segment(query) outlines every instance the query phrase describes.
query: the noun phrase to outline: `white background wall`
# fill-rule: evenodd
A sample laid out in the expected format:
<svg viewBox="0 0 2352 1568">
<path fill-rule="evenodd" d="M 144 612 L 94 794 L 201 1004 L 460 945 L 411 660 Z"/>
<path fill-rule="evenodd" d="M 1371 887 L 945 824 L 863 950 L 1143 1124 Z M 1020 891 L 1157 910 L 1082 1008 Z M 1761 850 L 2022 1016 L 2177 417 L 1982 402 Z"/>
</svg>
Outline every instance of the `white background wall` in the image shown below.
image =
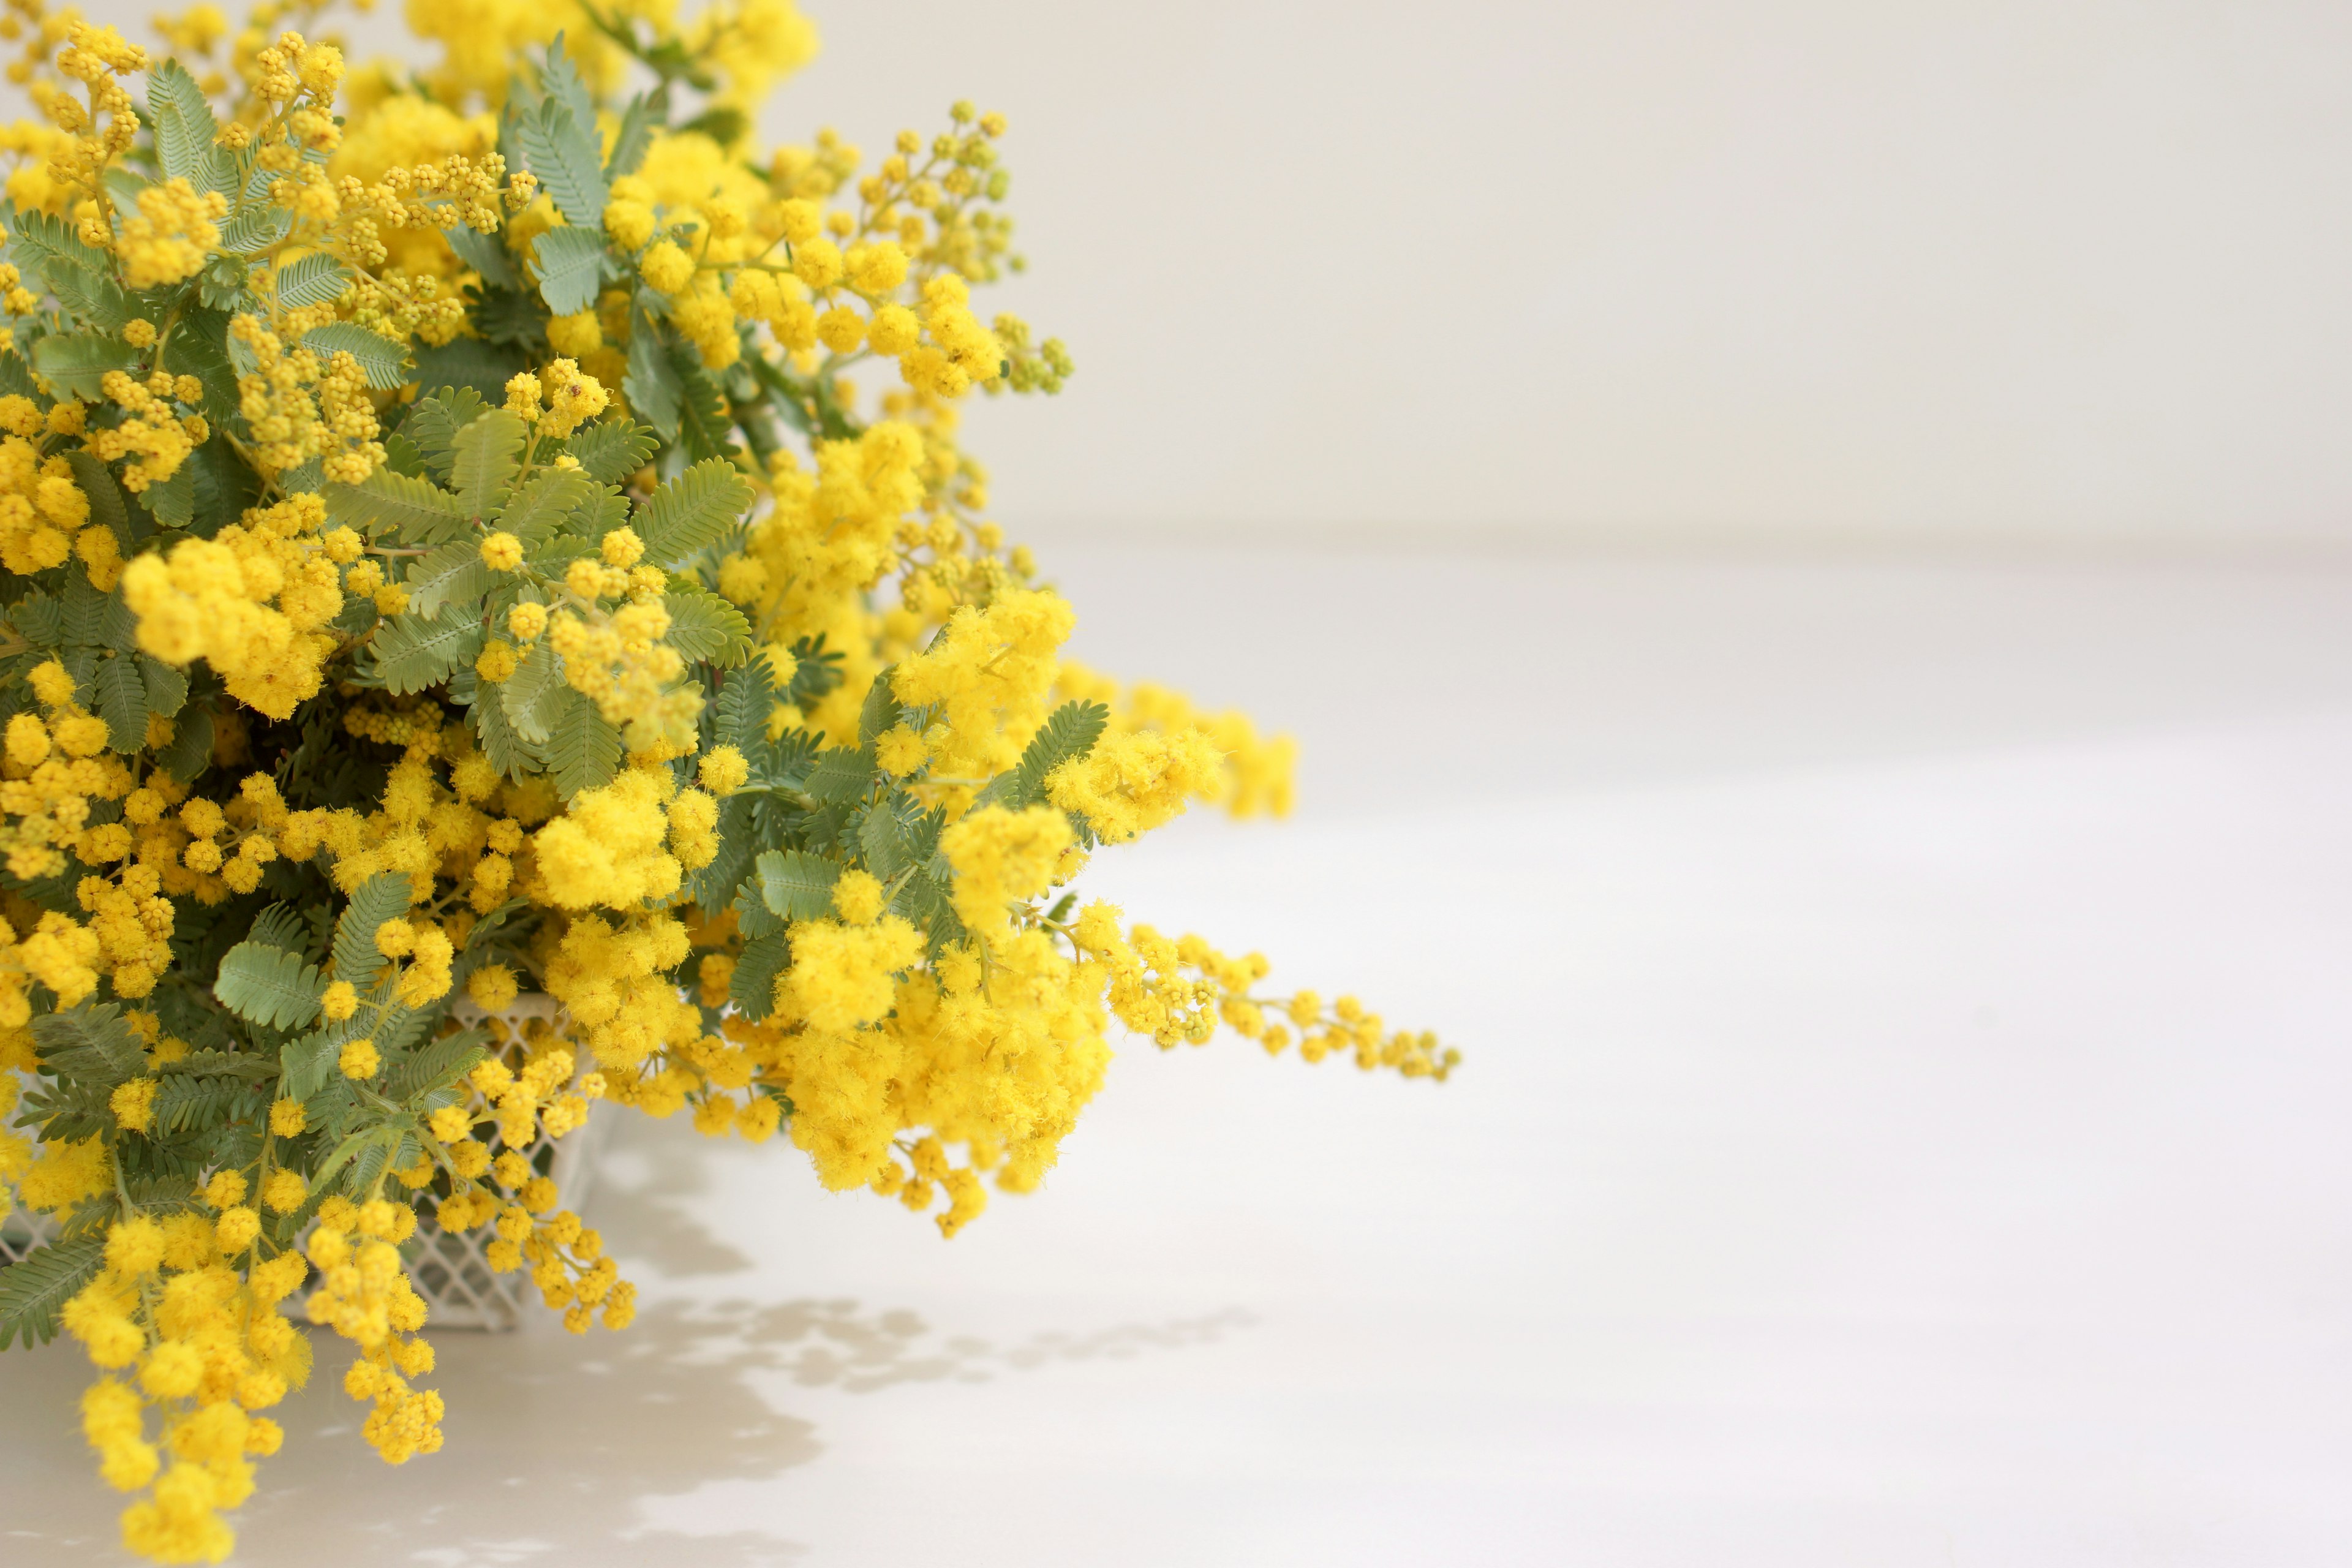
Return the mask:
<svg viewBox="0 0 2352 1568">
<path fill-rule="evenodd" d="M 1034 270 L 1002 298 L 1071 343 L 1081 373 L 1057 406 L 990 405 L 973 422 L 1011 525 L 1436 525 L 1683 537 L 1835 536 L 2111 542 L 2162 537 L 2352 542 L 2352 8 L 2338 4 L 1769 0 L 1469 0 L 1409 6 L 1393 0 L 803 0 L 826 34 L 825 56 L 772 104 L 765 130 L 796 138 L 830 122 L 876 152 L 902 123 L 930 129 L 965 94 L 1010 115 L 1016 205 Z M 99 0 L 93 8 L 145 37 L 145 9 Z M 362 34 L 394 36 L 383 12 Z"/>
<path fill-rule="evenodd" d="M 1180 6 L 1069 0 L 808 4 L 826 31 L 827 55 L 770 112 L 772 133 L 830 121 L 870 145 L 966 92 L 1010 114 L 1017 206 L 1035 266 L 1020 304 L 1074 346 L 1081 374 L 1058 407 L 992 409 L 979 423 L 1008 519 L 1130 522 L 1496 524 L 1603 530 L 2126 537 L 2144 533 L 2352 539 L 2352 9 L 2340 5 L 1674 0 L 1633 5 L 1580 0 L 1200 0 Z"/>
</svg>

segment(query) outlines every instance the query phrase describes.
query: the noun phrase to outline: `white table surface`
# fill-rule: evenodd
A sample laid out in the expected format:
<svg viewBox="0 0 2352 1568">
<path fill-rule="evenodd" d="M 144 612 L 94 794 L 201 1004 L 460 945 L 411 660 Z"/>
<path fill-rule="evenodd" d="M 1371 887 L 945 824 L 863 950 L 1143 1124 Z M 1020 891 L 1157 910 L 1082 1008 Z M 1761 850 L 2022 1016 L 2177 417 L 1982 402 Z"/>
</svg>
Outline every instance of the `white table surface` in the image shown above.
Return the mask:
<svg viewBox="0 0 2352 1568">
<path fill-rule="evenodd" d="M 1287 827 L 1199 826 L 1101 862 L 1096 884 L 1140 916 L 1274 955 L 1278 981 L 1361 993 L 1396 1021 L 1438 1026 L 1470 1058 L 1443 1089 L 1222 1044 L 1170 1054 L 1129 1045 L 1042 1194 L 993 1205 L 954 1243 L 878 1199 L 823 1194 L 793 1150 L 707 1144 L 681 1124 L 625 1123 L 591 1211 L 644 1293 L 625 1334 L 438 1335 L 447 1447 L 394 1471 L 364 1449 L 331 1350 L 239 1524 L 246 1564 L 2343 1564 L 2352 1553 L 2352 574 L 2322 569 L 1370 556 L 1139 549 L 1064 552 L 1082 611 L 1116 593 L 1151 602 L 1080 630 L 1094 657 L 1258 705 L 1306 735 L 1307 804 Z M 72 1430 L 79 1354 L 0 1355 L 0 1563 L 114 1563 L 114 1509 Z"/>
</svg>

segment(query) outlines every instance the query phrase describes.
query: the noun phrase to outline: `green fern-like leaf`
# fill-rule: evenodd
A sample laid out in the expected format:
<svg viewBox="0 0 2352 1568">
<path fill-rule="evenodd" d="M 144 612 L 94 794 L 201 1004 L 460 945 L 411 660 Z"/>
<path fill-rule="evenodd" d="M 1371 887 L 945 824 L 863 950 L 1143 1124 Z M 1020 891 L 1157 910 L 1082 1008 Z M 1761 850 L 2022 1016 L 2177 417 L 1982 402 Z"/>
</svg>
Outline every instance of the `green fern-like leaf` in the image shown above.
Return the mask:
<svg viewBox="0 0 2352 1568">
<path fill-rule="evenodd" d="M 451 475 L 455 458 L 454 438 L 457 431 L 468 426 L 487 406 L 482 395 L 471 386 L 445 387 L 416 399 L 400 430 L 415 447 L 435 477 L 446 482 Z"/>
<path fill-rule="evenodd" d="M 280 1030 L 306 1026 L 319 1016 L 324 984 L 316 966 L 305 964 L 298 954 L 248 941 L 233 947 L 222 959 L 214 986 L 215 996 L 232 1011 L 249 1021 Z"/>
<path fill-rule="evenodd" d="M 598 484 L 617 484 L 646 466 L 651 459 L 658 443 L 653 431 L 623 419 L 613 417 L 584 427 L 569 438 L 569 452 L 581 465 L 583 472 Z"/>
<path fill-rule="evenodd" d="M 681 392 L 679 403 L 679 442 L 690 460 L 698 461 L 719 460 L 730 462 L 740 452 L 731 438 L 732 424 L 717 382 L 681 347 L 675 363 Z"/>
<path fill-rule="evenodd" d="M 528 773 L 544 772 L 544 763 L 536 748 L 517 733 L 499 694 L 504 687 L 481 692 L 469 710 L 475 731 L 485 756 L 502 777 L 518 781 Z"/>
<path fill-rule="evenodd" d="M 175 780 L 184 784 L 192 782 L 209 766 L 213 752 L 214 727 L 209 709 L 200 706 L 184 709 L 174 717 L 173 740 L 154 754 L 156 764 Z"/>
<path fill-rule="evenodd" d="M 790 963 L 789 939 L 782 932 L 749 939 L 744 944 L 730 980 L 730 997 L 746 1016 L 755 1021 L 765 1017 L 774 1009 L 774 983 Z"/>
<path fill-rule="evenodd" d="M 97 670 L 97 711 L 108 722 L 110 750 L 126 753 L 138 751 L 143 743 L 147 710 L 146 686 L 135 658 L 118 656 L 100 660 Z"/>
<path fill-rule="evenodd" d="M 847 804 L 861 798 L 870 788 L 877 772 L 871 751 L 834 748 L 821 753 L 806 774 L 803 789 L 811 796 L 824 804 Z"/>
<path fill-rule="evenodd" d="M 150 1136 L 171 1139 L 247 1118 L 268 1103 L 257 1087 L 238 1078 L 175 1074 L 161 1079 L 153 1104 Z"/>
<path fill-rule="evenodd" d="M 383 922 L 406 914 L 410 907 L 411 883 L 405 873 L 385 872 L 371 877 L 354 890 L 337 921 L 331 953 L 334 979 L 351 983 L 362 995 L 371 990 L 385 960 L 375 946 L 375 932 Z"/>
<path fill-rule="evenodd" d="M 484 519 L 493 514 L 502 503 L 520 465 L 519 457 L 526 434 L 521 418 L 501 407 L 485 413 L 454 434 L 451 486 L 466 516 Z"/>
<path fill-rule="evenodd" d="M 93 1234 L 52 1242 L 0 1271 L 0 1351 L 19 1341 L 26 1347 L 50 1342 L 58 1332 L 63 1307 L 95 1276 L 103 1262 L 104 1237 Z"/>
<path fill-rule="evenodd" d="M 34 365 L 54 384 L 88 403 L 102 401 L 101 382 L 108 372 L 134 370 L 139 363 L 139 352 L 121 340 L 99 332 L 83 331 L 43 337 L 33 344 Z"/>
<path fill-rule="evenodd" d="M 645 561 L 667 568 L 677 568 L 725 536 L 750 508 L 753 498 L 752 487 L 731 464 L 715 458 L 697 463 L 658 489 L 637 511 L 634 526 L 645 545 Z"/>
<path fill-rule="evenodd" d="M 287 1042 L 280 1049 L 281 1079 L 279 1088 L 285 1097 L 299 1100 L 308 1100 L 328 1084 L 337 1062 L 341 1042 L 336 1030 L 324 1030 Z"/>
<path fill-rule="evenodd" d="M 478 620 L 465 616 L 432 618 L 404 614 L 384 622 L 375 633 L 369 648 L 373 663 L 373 678 L 395 694 L 411 694 L 434 686 L 480 655 L 484 643 L 484 629 Z"/>
<path fill-rule="evenodd" d="M 514 128 L 526 163 L 572 226 L 593 230 L 600 230 L 607 190 L 601 165 L 599 143 L 592 129 L 583 129 L 562 102 L 551 97 L 535 111 L 519 115 Z"/>
<path fill-rule="evenodd" d="M 533 474 L 500 509 L 494 522 L 498 529 L 513 533 L 527 545 L 545 540 L 572 513 L 594 499 L 596 483 L 581 472 L 547 468 Z"/>
<path fill-rule="evenodd" d="M 600 788 L 613 781 L 624 751 L 620 732 L 586 695 L 564 688 L 565 702 L 555 721 L 546 751 L 561 795 L 567 801 L 583 790 Z"/>
<path fill-rule="evenodd" d="M 494 584 L 497 576 L 482 558 L 479 546 L 463 540 L 441 547 L 412 563 L 403 584 L 410 597 L 409 613 L 425 619 L 436 618 L 445 605 L 454 604 L 471 605 Z"/>
<path fill-rule="evenodd" d="M 871 746 L 885 732 L 898 723 L 904 710 L 891 688 L 892 666 L 877 674 L 861 705 L 859 723 L 860 746 Z"/>
<path fill-rule="evenodd" d="M 218 126 L 210 105 L 193 76 L 175 60 L 166 60 L 150 68 L 148 100 L 150 118 L 154 126 L 158 158 L 164 179 L 186 178 L 199 195 L 217 191 L 226 194 L 235 185 L 235 170 L 224 149 L 215 146 Z"/>
<path fill-rule="evenodd" d="M 696 591 L 666 593 L 663 600 L 672 623 L 665 640 L 688 660 L 708 662 L 725 669 L 742 661 L 751 649 L 751 625 L 739 608 L 718 595 Z"/>
<path fill-rule="evenodd" d="M 532 247 L 541 297 L 551 312 L 559 316 L 572 315 L 591 309 L 595 304 L 604 270 L 604 240 L 600 229 L 565 226 L 540 234 Z"/>
<path fill-rule="evenodd" d="M 91 270 L 60 257 L 49 259 L 44 268 L 53 292 L 67 313 L 77 321 L 107 332 L 118 332 L 139 313 L 131 298 L 108 272 Z"/>
<path fill-rule="evenodd" d="M 405 1104 L 447 1087 L 485 1056 L 486 1032 L 478 1027 L 464 1030 L 430 1042 L 403 1059 L 386 1081 L 389 1097 Z"/>
<path fill-rule="evenodd" d="M 560 658 L 544 637 L 533 645 L 509 679 L 498 687 L 495 698 L 516 735 L 533 747 L 546 748 L 551 743 L 553 728 L 562 712 L 563 696 L 570 690 L 563 682 Z"/>
<path fill-rule="evenodd" d="M 64 1079 L 106 1086 L 121 1083 L 145 1071 L 146 1059 L 141 1041 L 122 1018 L 121 1007 L 113 1004 L 94 1005 L 85 1002 L 72 1008 L 33 1018 L 31 1026 L 42 1069 Z"/>
<path fill-rule="evenodd" d="M 409 547 L 444 542 L 465 531 L 468 514 L 462 510 L 457 498 L 428 481 L 381 468 L 358 486 L 330 482 L 322 491 L 331 519 L 352 525 L 373 539 L 393 537 Z"/>
<path fill-rule="evenodd" d="M 981 795 L 978 805 L 1000 805 L 1017 811 L 1036 804 L 1044 797 L 1045 779 L 1055 768 L 1088 753 L 1108 722 L 1108 710 L 1098 702 L 1072 700 L 1058 707 L 1032 739 L 1015 768 L 995 779 Z"/>
<path fill-rule="evenodd" d="M 338 300 L 350 286 L 353 276 L 350 269 L 332 256 L 323 252 L 310 252 L 281 266 L 275 275 L 275 288 L 279 307 L 289 310 Z"/>
<path fill-rule="evenodd" d="M 754 873 L 763 902 L 772 913 L 785 920 L 820 919 L 832 910 L 833 890 L 844 868 L 840 863 L 802 851 L 772 850 L 761 854 L 754 862 Z"/>
<path fill-rule="evenodd" d="M 337 353 L 350 353 L 357 363 L 369 387 L 381 391 L 402 387 L 406 378 L 409 359 L 405 348 L 355 322 L 331 322 L 305 333 L 302 342 L 323 359 Z"/>
</svg>

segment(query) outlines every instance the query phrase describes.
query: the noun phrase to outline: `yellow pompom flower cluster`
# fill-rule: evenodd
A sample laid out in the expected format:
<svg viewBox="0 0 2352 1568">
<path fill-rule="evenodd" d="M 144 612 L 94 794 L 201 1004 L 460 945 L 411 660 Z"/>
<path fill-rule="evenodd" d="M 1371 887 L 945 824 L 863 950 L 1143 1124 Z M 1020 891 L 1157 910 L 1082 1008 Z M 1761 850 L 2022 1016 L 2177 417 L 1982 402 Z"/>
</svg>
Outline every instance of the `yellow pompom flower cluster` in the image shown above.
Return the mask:
<svg viewBox="0 0 2352 1568">
<path fill-rule="evenodd" d="M 163 554 L 143 553 L 123 569 L 124 601 L 138 618 L 139 647 L 168 663 L 182 664 L 201 658 L 219 672 L 232 695 L 264 714 L 282 720 L 320 689 L 325 659 L 337 647 L 337 638 L 322 630 L 344 604 L 339 573 L 316 536 L 327 515 L 316 494 L 299 494 L 273 506 L 254 508 L 211 540 L 188 540 Z"/>
<path fill-rule="evenodd" d="M 26 1266 L 68 1282 L 0 1293 L 0 1345 L 67 1332 L 98 1368 L 81 1418 L 131 1549 L 159 1562 L 218 1561 L 278 1427 L 261 1415 L 308 1373 L 310 1325 L 345 1336 L 366 1439 L 392 1464 L 443 1446 L 424 1291 L 401 1261 L 420 1226 L 467 1237 L 507 1285 L 528 1282 L 572 1332 L 628 1325 L 635 1295 L 598 1234 L 562 1203 L 553 1152 L 604 1101 L 803 1153 L 828 1189 L 865 1188 L 958 1235 L 998 1192 L 1034 1191 L 1104 1082 L 1115 1028 L 1171 1047 L 1226 1029 L 1269 1050 L 1442 1079 L 1456 1056 L 1344 998 L 1267 993 L 1265 960 L 1160 933 L 1079 892 L 1089 858 L 1210 802 L 1242 816 L 1288 809 L 1290 742 L 1153 685 L 1125 688 L 1061 658 L 1077 613 L 991 515 L 989 470 L 961 442 L 971 394 L 1057 392 L 1074 371 L 1064 346 L 973 294 L 1014 269 L 1001 117 L 957 103 L 939 135 L 902 132 L 873 160 L 832 132 L 772 150 L 753 143 L 754 100 L 816 46 L 791 0 L 711 0 L 686 23 L 667 4 L 411 0 L 407 21 L 442 57 L 414 73 L 287 30 L 275 0 L 237 28 L 208 5 L 160 20 L 169 61 L 44 0 L 8 0 L 17 79 L 42 116 L 0 132 L 14 213 L 0 276 L 0 1207 L 63 1234 Z M 696 89 L 698 116 L 680 125 L 644 72 Z"/>
<path fill-rule="evenodd" d="M 123 1539 L 131 1549 L 163 1562 L 219 1561 L 231 1539 L 218 1510 L 238 1507 L 254 1489 L 252 1458 L 276 1452 L 283 1436 L 276 1422 L 258 1415 L 308 1379 L 310 1348 L 278 1309 L 306 1274 L 301 1258 L 285 1253 L 240 1272 L 233 1261 L 251 1245 L 255 1215 L 242 1204 L 244 1182 L 225 1172 L 202 1193 L 203 1205 L 162 1216 L 138 1215 L 119 1221 L 107 1233 L 101 1268 L 64 1308 L 62 1323 L 106 1375 L 83 1396 L 84 1430 L 108 1482 L 124 1492 L 146 1492 L 123 1515 Z"/>
<path fill-rule="evenodd" d="M 310 1322 L 331 1328 L 361 1352 L 343 1382 L 350 1397 L 372 1404 L 362 1434 L 386 1462 L 395 1464 L 440 1448 L 443 1398 L 436 1392 L 415 1389 L 408 1380 L 430 1372 L 435 1362 L 431 1346 L 415 1333 L 423 1327 L 427 1311 L 402 1266 L 398 1245 L 415 1232 L 415 1213 L 409 1205 L 377 1198 L 355 1206 L 347 1199 L 331 1198 L 321 1206 L 305 1251 L 320 1279 L 306 1304 Z"/>
</svg>

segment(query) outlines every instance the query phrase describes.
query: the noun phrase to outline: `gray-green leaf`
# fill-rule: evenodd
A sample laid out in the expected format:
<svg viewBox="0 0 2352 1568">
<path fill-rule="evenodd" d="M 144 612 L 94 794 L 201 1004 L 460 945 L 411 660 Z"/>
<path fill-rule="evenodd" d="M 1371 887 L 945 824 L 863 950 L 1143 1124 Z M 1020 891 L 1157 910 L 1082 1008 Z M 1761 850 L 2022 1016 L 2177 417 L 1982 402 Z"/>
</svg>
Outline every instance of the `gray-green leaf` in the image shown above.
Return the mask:
<svg viewBox="0 0 2352 1568">
<path fill-rule="evenodd" d="M 696 464 L 657 489 L 638 510 L 633 525 L 645 545 L 645 561 L 667 568 L 677 568 L 718 542 L 734 528 L 751 505 L 754 495 L 751 484 L 730 463 L 716 457 Z"/>
<path fill-rule="evenodd" d="M 248 1021 L 280 1029 L 306 1026 L 319 1017 L 324 984 L 316 966 L 304 963 L 299 955 L 249 941 L 236 944 L 221 959 L 213 994 L 226 1006 Z"/>
<path fill-rule="evenodd" d="M 322 357 L 340 353 L 349 353 L 357 363 L 369 387 L 378 390 L 396 389 L 405 383 L 408 360 L 406 348 L 353 322 L 331 322 L 306 332 L 302 343 Z"/>
<path fill-rule="evenodd" d="M 574 315 L 593 307 L 604 275 L 604 238 L 598 229 L 566 226 L 543 231 L 533 243 L 533 259 L 540 281 L 540 291 L 550 310 L 560 316 Z"/>
<path fill-rule="evenodd" d="M 831 911 L 833 890 L 844 868 L 837 862 L 802 851 L 772 849 L 758 856 L 753 868 L 762 900 L 772 912 L 788 921 L 820 919 Z"/>
<path fill-rule="evenodd" d="M 521 417 L 501 407 L 486 412 L 452 436 L 452 488 L 457 493 L 460 506 L 467 517 L 485 518 L 497 511 L 520 466 L 519 457 L 526 434 Z"/>
</svg>

